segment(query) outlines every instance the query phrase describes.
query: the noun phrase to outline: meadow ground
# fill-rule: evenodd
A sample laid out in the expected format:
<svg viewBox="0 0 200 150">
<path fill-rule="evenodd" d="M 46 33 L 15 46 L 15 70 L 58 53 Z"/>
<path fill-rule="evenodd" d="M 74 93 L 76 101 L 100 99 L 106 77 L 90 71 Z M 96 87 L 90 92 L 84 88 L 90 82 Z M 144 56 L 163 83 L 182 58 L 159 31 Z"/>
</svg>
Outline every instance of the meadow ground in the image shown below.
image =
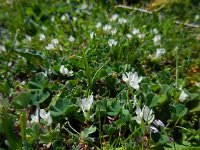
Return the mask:
<svg viewBox="0 0 200 150">
<path fill-rule="evenodd" d="M 200 149 L 200 42 L 200 1 L 194 0 L 180 1 L 182 0 L 143 1 L 124 3 L 108 1 L 52 0 L 34 0 L 30 1 L 22 0 L 0 0 L 0 140 L 0 149 L 24 150 L 35 149 L 49 149 L 58 150 L 71 149 L 75 150 L 82 149 L 129 150 L 148 149 L 159 150 L 170 149 L 183 150 Z"/>
</svg>

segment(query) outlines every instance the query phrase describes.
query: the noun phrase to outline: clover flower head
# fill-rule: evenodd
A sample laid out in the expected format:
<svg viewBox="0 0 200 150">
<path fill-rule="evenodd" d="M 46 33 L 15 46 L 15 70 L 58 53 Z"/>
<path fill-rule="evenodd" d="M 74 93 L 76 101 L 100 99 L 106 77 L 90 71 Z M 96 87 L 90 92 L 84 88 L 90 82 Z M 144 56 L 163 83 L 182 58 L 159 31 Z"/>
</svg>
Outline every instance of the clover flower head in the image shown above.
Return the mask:
<svg viewBox="0 0 200 150">
<path fill-rule="evenodd" d="M 138 77 L 138 76 L 137 72 L 129 72 L 122 75 L 122 80 L 124 81 L 132 87 L 137 90 L 139 89 L 139 83 L 141 82 L 142 78 L 143 77 Z"/>
<path fill-rule="evenodd" d="M 118 42 L 113 39 L 109 39 L 108 41 L 108 45 L 111 46 L 109 47 L 116 46 Z"/>
<path fill-rule="evenodd" d="M 107 24 L 103 27 L 104 32 L 105 31 L 110 31 L 112 28 L 112 26 Z"/>
<path fill-rule="evenodd" d="M 51 42 L 51 44 L 55 45 L 59 44 L 59 43 L 58 39 L 52 39 Z"/>
<path fill-rule="evenodd" d="M 98 22 L 96 25 L 96 28 L 100 28 L 102 24 L 100 23 L 102 22 Z"/>
<path fill-rule="evenodd" d="M 43 34 L 39 34 L 39 40 L 41 41 L 45 40 L 46 36 Z"/>
<path fill-rule="evenodd" d="M 112 35 L 115 35 L 117 33 L 117 29 L 115 28 L 110 31 Z"/>
<path fill-rule="evenodd" d="M 165 49 L 163 48 L 160 48 L 156 49 L 155 59 L 157 59 L 161 57 L 165 52 Z"/>
<path fill-rule="evenodd" d="M 118 21 L 119 24 L 123 24 L 127 23 L 127 20 L 124 18 L 119 18 Z"/>
<path fill-rule="evenodd" d="M 139 29 L 134 28 L 132 31 L 133 36 L 134 35 L 139 34 Z"/>
<path fill-rule="evenodd" d="M 130 39 L 132 38 L 132 35 L 130 34 L 126 34 L 127 38 Z"/>
<path fill-rule="evenodd" d="M 85 98 L 81 99 L 79 105 L 83 111 L 89 111 L 93 103 L 93 95 L 91 95 L 87 98 Z"/>
<path fill-rule="evenodd" d="M 91 32 L 90 35 L 90 39 L 93 39 L 95 35 L 95 32 Z"/>
<path fill-rule="evenodd" d="M 44 121 L 48 123 L 48 125 L 52 124 L 52 118 L 50 114 L 50 110 L 47 114 L 46 111 L 43 109 L 41 109 L 40 112 L 40 116 Z"/>
<path fill-rule="evenodd" d="M 183 102 L 188 98 L 188 94 L 185 93 L 184 90 L 181 90 L 181 93 L 179 97 L 179 101 Z"/>
<path fill-rule="evenodd" d="M 111 22 L 115 21 L 118 17 L 118 16 L 119 15 L 115 14 L 111 16 L 110 20 Z"/>
<path fill-rule="evenodd" d="M 136 113 L 137 117 L 136 115 L 135 119 L 138 124 L 141 124 L 142 122 L 143 121 L 149 123 L 147 124 L 151 124 L 153 122 L 155 115 L 154 117 L 153 110 L 149 108 L 149 107 L 144 105 L 142 109 L 142 111 L 138 106 L 136 109 Z"/>
<path fill-rule="evenodd" d="M 39 109 L 36 109 L 35 114 L 36 115 L 31 115 L 31 123 L 39 123 Z"/>
<path fill-rule="evenodd" d="M 53 44 L 52 45 L 51 43 L 47 45 L 46 48 L 47 50 L 51 50 L 55 48 Z"/>
<path fill-rule="evenodd" d="M 68 40 L 72 43 L 76 40 L 75 39 L 73 36 L 70 36 Z"/>
<path fill-rule="evenodd" d="M 155 46 L 160 44 L 161 38 L 161 36 L 159 35 L 155 35 L 153 39 L 154 44 Z"/>
<path fill-rule="evenodd" d="M 65 69 L 64 65 L 61 65 L 60 69 L 60 73 L 63 75 L 67 75 L 68 77 L 73 76 L 73 71 L 71 70 L 70 72 L 66 67 Z"/>
</svg>

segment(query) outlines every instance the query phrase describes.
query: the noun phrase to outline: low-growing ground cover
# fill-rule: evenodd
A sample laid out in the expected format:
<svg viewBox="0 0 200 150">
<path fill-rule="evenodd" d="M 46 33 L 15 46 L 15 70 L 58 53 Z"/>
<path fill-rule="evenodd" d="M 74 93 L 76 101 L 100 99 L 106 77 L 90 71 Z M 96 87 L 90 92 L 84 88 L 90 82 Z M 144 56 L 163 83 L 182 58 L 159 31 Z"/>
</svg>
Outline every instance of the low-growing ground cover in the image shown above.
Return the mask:
<svg viewBox="0 0 200 150">
<path fill-rule="evenodd" d="M 200 67 L 200 13 L 200 2 L 193 0 L 183 2 L 177 1 L 170 1 L 170 3 L 142 2 L 119 5 L 121 2 L 103 1 L 99 2 L 71 0 L 64 1 L 60 0 L 33 1 L 19 0 L 7 0 L 0 3 L 0 101 L 0 145 L 1 149 L 98 149 L 160 149 L 200 149 Z"/>
</svg>

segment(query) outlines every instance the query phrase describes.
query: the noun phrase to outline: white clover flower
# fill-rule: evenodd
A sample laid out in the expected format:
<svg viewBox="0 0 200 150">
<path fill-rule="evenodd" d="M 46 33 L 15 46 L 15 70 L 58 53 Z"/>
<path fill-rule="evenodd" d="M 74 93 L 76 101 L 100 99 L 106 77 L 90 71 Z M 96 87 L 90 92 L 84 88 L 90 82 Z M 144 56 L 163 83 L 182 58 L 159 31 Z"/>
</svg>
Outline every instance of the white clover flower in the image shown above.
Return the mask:
<svg viewBox="0 0 200 150">
<path fill-rule="evenodd" d="M 61 16 L 61 21 L 65 21 L 66 20 L 66 16 L 64 15 Z"/>
<path fill-rule="evenodd" d="M 160 120 L 154 120 L 153 122 L 156 126 L 160 126 L 165 127 L 164 123 Z"/>
<path fill-rule="evenodd" d="M 124 18 L 119 18 L 118 21 L 119 24 L 123 24 L 127 23 L 127 20 Z"/>
<path fill-rule="evenodd" d="M 32 42 L 30 41 L 32 41 L 32 37 L 27 35 L 26 36 L 26 41 Z"/>
<path fill-rule="evenodd" d="M 77 21 L 79 19 L 77 17 L 73 17 L 73 21 Z"/>
<path fill-rule="evenodd" d="M 110 47 L 115 46 L 116 46 L 118 42 L 113 39 L 109 39 L 108 42 L 108 43 Z"/>
<path fill-rule="evenodd" d="M 103 28 L 104 31 L 109 31 L 113 28 L 111 27 L 113 26 L 109 25 L 106 24 Z"/>
<path fill-rule="evenodd" d="M 6 50 L 5 46 L 1 45 L 0 46 L 0 52 L 5 52 Z"/>
<path fill-rule="evenodd" d="M 79 105 L 84 112 L 87 111 L 89 111 L 93 103 L 93 95 L 91 95 L 87 98 L 81 99 L 79 103 Z"/>
<path fill-rule="evenodd" d="M 82 10 L 88 9 L 86 8 L 88 7 L 87 4 L 82 4 L 81 7 Z"/>
<path fill-rule="evenodd" d="M 111 16 L 110 20 L 111 22 L 115 21 L 118 17 L 118 14 L 115 14 Z"/>
<path fill-rule="evenodd" d="M 161 36 L 159 35 L 155 35 L 153 39 L 154 44 L 155 46 L 160 44 L 161 38 Z"/>
<path fill-rule="evenodd" d="M 60 69 L 60 73 L 63 75 L 67 75 L 68 77 L 73 76 L 73 71 L 71 70 L 70 72 L 66 67 L 65 69 L 64 65 L 61 65 Z"/>
<path fill-rule="evenodd" d="M 130 39 L 132 38 L 132 35 L 130 34 L 126 34 L 127 38 Z"/>
<path fill-rule="evenodd" d="M 53 15 L 51 18 L 51 22 L 54 22 L 55 21 L 55 17 Z"/>
<path fill-rule="evenodd" d="M 96 34 L 93 32 L 91 32 L 90 35 L 90 39 L 93 39 Z"/>
<path fill-rule="evenodd" d="M 153 122 L 155 115 L 154 117 L 153 111 L 151 108 L 150 110 L 148 106 L 144 106 L 142 110 L 143 114 L 144 121 L 148 122 L 148 124 L 151 124 Z"/>
<path fill-rule="evenodd" d="M 163 48 L 160 48 L 156 49 L 155 59 L 157 59 L 161 57 L 165 52 L 165 49 Z"/>
<path fill-rule="evenodd" d="M 151 124 L 153 122 L 155 115 L 154 117 L 153 110 L 148 108 L 149 107 L 144 105 L 142 109 L 142 111 L 138 106 L 136 110 L 136 114 L 137 116 L 135 118 L 136 122 L 139 124 L 143 123 L 141 122 L 143 121 L 149 123 L 147 124 Z"/>
<path fill-rule="evenodd" d="M 48 123 L 48 125 L 51 125 L 52 123 L 52 117 L 50 115 L 50 110 L 47 114 L 44 109 L 41 109 L 40 112 L 40 116 L 44 121 Z"/>
<path fill-rule="evenodd" d="M 51 42 L 51 44 L 55 45 L 59 44 L 59 43 L 58 39 L 52 39 Z"/>
<path fill-rule="evenodd" d="M 138 38 L 143 39 L 145 36 L 145 34 L 143 33 L 139 33 L 138 36 Z"/>
<path fill-rule="evenodd" d="M 31 115 L 31 123 L 39 123 L 39 109 L 36 109 L 35 114 L 36 115 Z"/>
<path fill-rule="evenodd" d="M 158 34 L 158 32 L 157 28 L 154 28 L 153 31 L 154 34 Z"/>
<path fill-rule="evenodd" d="M 182 90 L 181 89 L 181 93 L 179 97 L 179 101 L 183 102 L 187 99 L 189 95 L 187 94 Z"/>
<path fill-rule="evenodd" d="M 44 34 L 40 34 L 39 37 L 40 42 L 41 41 L 45 40 L 46 36 Z"/>
<path fill-rule="evenodd" d="M 96 28 L 100 28 L 102 24 L 100 23 L 102 22 L 98 22 L 96 25 Z"/>
<path fill-rule="evenodd" d="M 114 35 L 117 33 L 117 29 L 115 28 L 111 30 L 111 34 Z"/>
<path fill-rule="evenodd" d="M 134 35 L 139 34 L 139 29 L 134 28 L 132 31 L 133 36 Z"/>
<path fill-rule="evenodd" d="M 134 72 L 129 72 L 122 75 L 122 80 L 124 81 L 132 87 L 137 90 L 139 89 L 139 83 L 141 82 L 142 78 L 143 77 L 138 77 L 138 76 L 137 72 L 132 73 Z"/>
<path fill-rule="evenodd" d="M 73 36 L 70 36 L 68 40 L 72 43 L 76 40 L 75 39 Z"/>
<path fill-rule="evenodd" d="M 55 48 L 53 44 L 52 45 L 51 43 L 47 45 L 46 48 L 47 50 L 51 50 Z"/>
<path fill-rule="evenodd" d="M 159 133 L 158 129 L 155 127 L 150 125 L 150 132 L 157 133 Z"/>
<path fill-rule="evenodd" d="M 195 20 L 198 20 L 200 17 L 200 15 L 195 15 Z"/>
</svg>

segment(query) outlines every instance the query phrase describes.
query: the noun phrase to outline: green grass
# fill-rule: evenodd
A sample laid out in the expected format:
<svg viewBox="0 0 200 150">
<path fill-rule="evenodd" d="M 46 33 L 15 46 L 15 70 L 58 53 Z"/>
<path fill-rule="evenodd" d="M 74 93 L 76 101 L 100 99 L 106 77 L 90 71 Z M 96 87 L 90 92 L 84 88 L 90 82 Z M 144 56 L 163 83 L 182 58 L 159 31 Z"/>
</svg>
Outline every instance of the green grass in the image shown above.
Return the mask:
<svg viewBox="0 0 200 150">
<path fill-rule="evenodd" d="M 200 139 L 199 132 L 200 122 L 199 118 L 200 110 L 200 67 L 200 31 L 199 2 L 192 0 L 184 2 L 173 3 L 151 13 L 143 12 L 137 8 L 144 10 L 149 3 L 145 2 L 132 3 L 129 7 L 119 7 L 117 2 L 112 1 L 108 2 L 80 1 L 76 0 L 62 1 L 43 1 L 37 0 L 29 2 L 25 0 L 14 1 L 10 0 L 0 2 L 0 105 L 0 149 L 37 149 L 41 148 L 54 149 L 128 149 L 199 149 Z M 162 121 L 164 125 L 159 124 L 158 120 Z"/>
</svg>

